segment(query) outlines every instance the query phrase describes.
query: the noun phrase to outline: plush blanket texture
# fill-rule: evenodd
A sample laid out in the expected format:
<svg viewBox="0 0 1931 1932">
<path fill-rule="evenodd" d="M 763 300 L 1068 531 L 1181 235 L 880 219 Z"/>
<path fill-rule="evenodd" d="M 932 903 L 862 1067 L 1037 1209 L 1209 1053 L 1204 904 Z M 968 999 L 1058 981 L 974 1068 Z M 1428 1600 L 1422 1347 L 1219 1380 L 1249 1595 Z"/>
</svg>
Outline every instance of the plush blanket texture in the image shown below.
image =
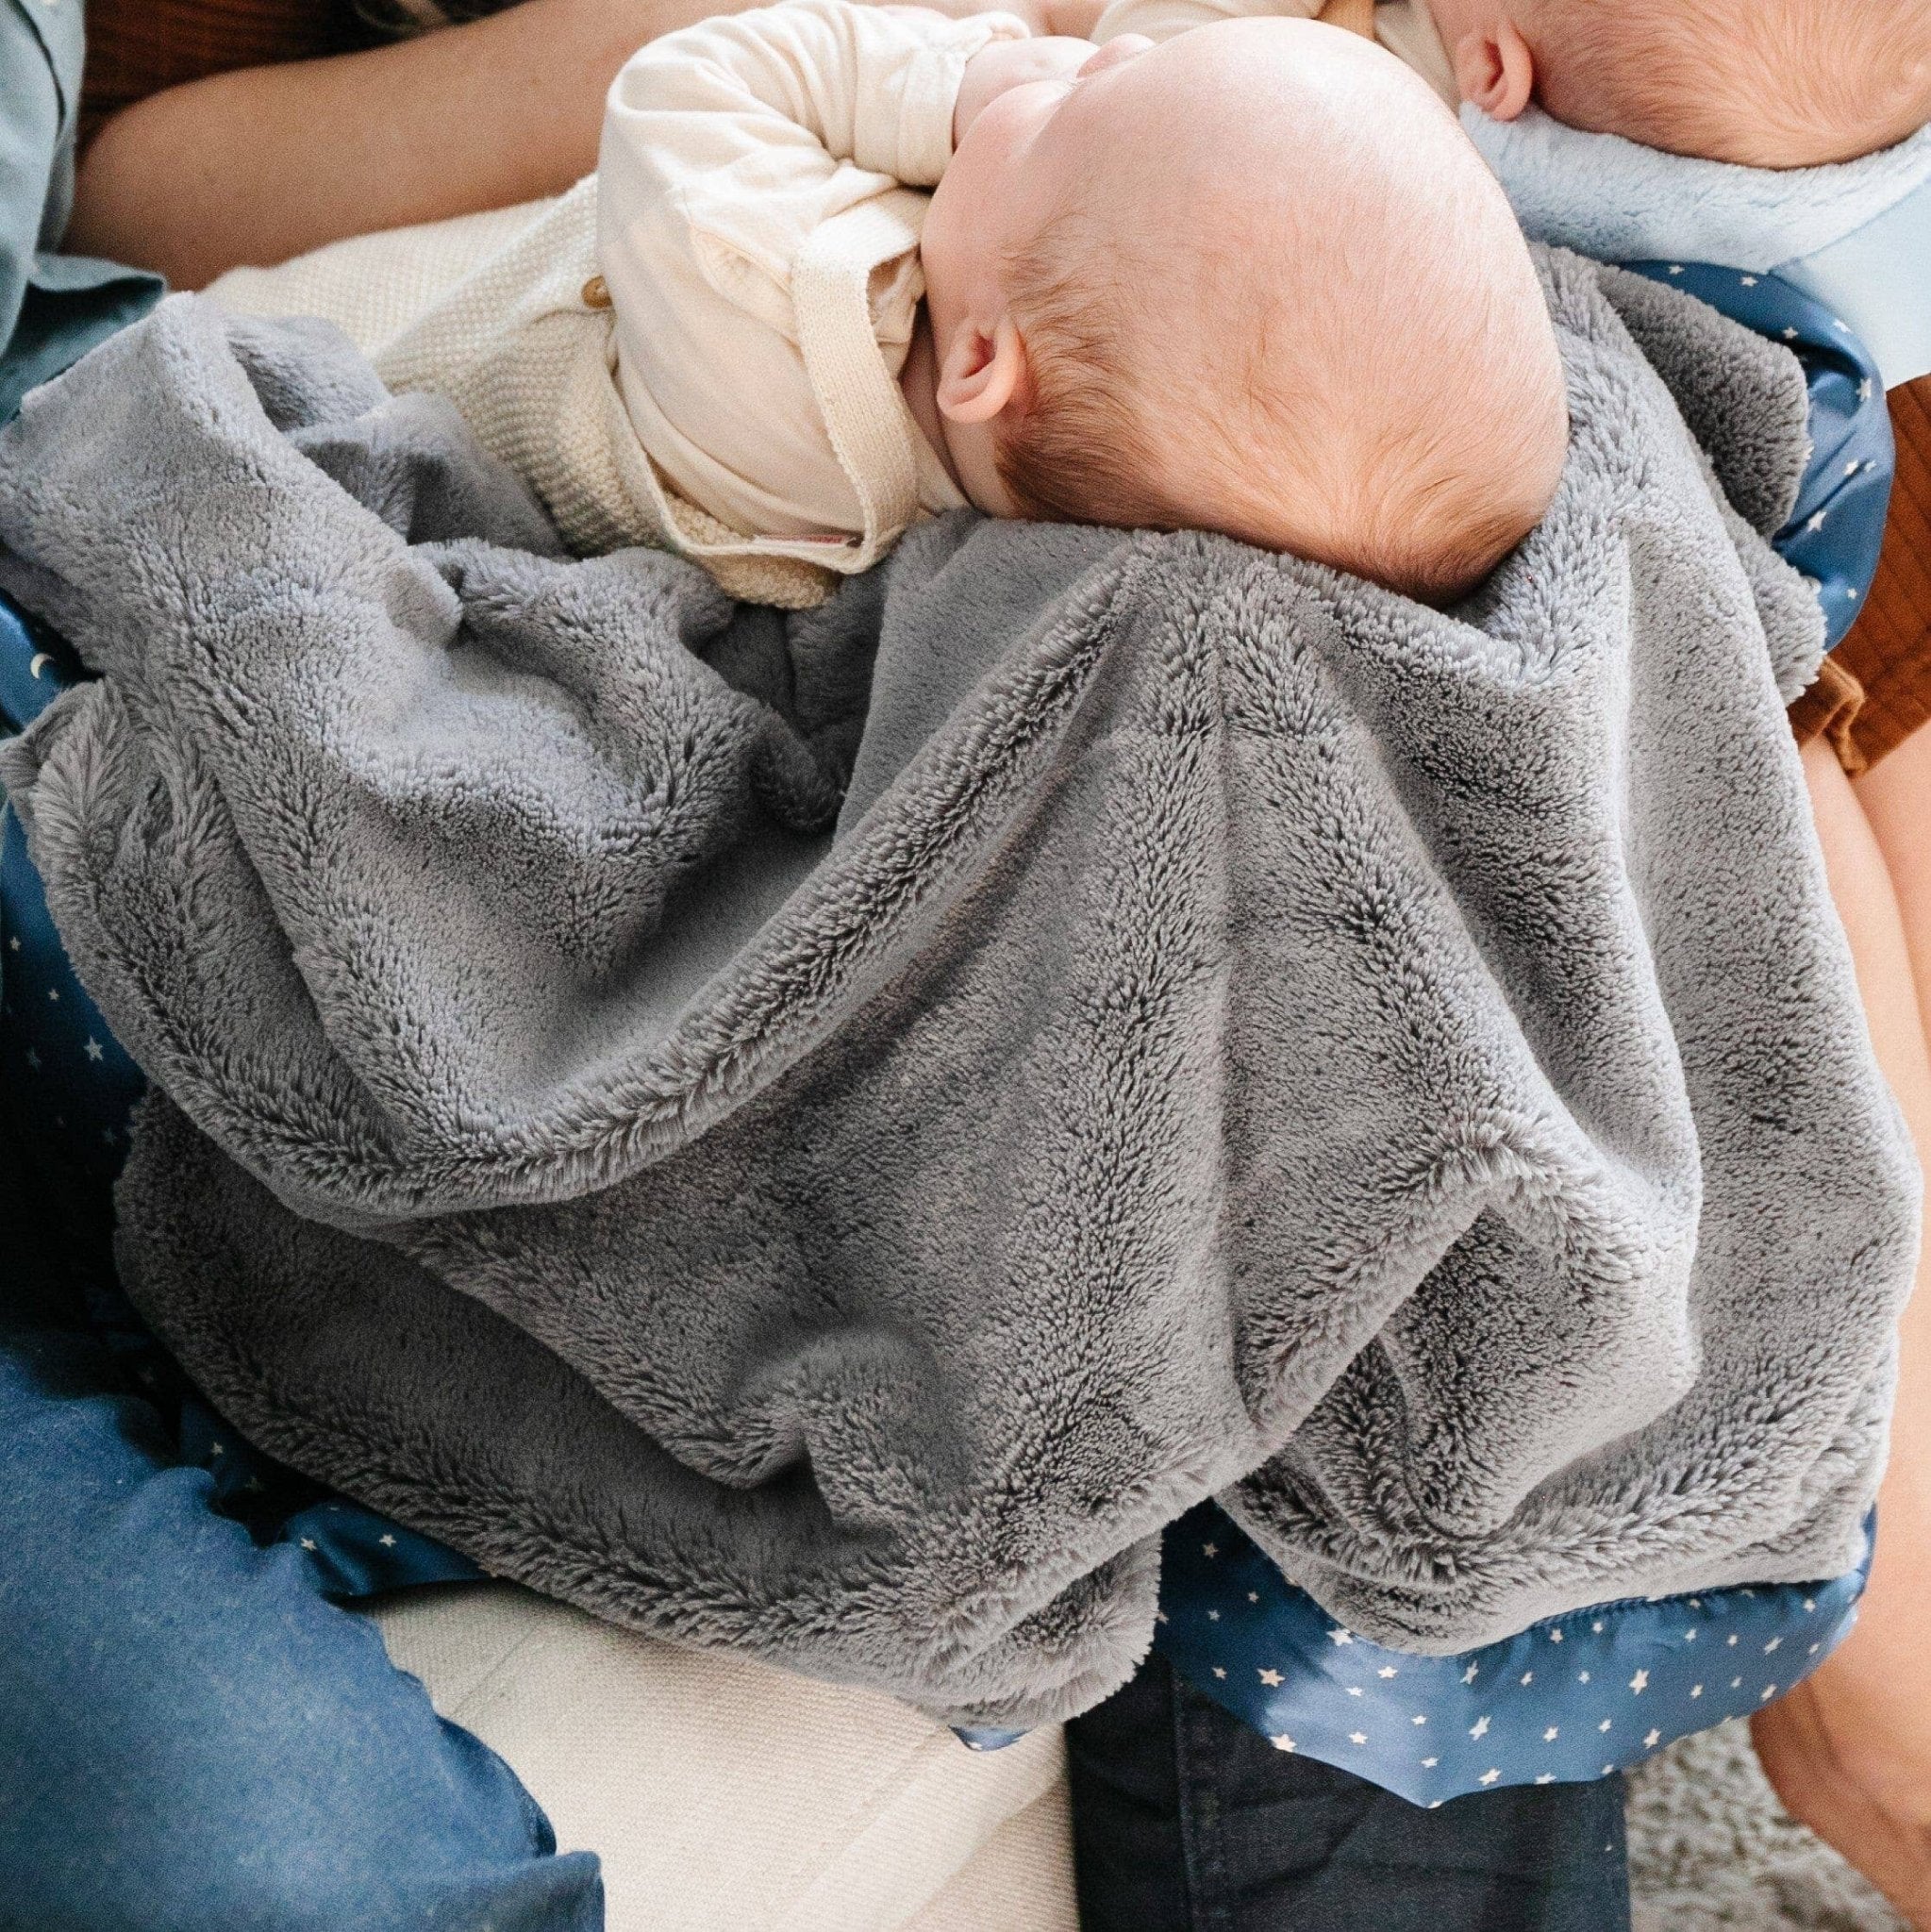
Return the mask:
<svg viewBox="0 0 1931 1932">
<path fill-rule="evenodd" d="M 694 567 L 642 550 L 575 562 L 441 404 L 389 397 L 340 337 L 174 300 L 38 395 L 0 441 L 0 582 L 65 630 L 99 672 L 6 751 L 3 772 L 82 978 L 157 1083 L 121 1194 L 125 1272 L 141 1306 L 231 1418 L 267 1447 L 517 1577 L 628 1624 L 883 1688 L 955 1720 L 1024 1724 L 1084 1707 L 1123 1680 L 1151 1634 L 1161 1524 L 1212 1491 L 1350 1627 L 1423 1651 L 1470 1647 L 1592 1600 L 1846 1570 L 1873 1491 L 1916 1214 L 1912 1163 L 1870 1053 L 1781 707 L 1816 667 L 1816 602 L 1757 536 L 1786 516 L 1805 458 L 1803 383 L 1790 358 L 1673 293 L 1556 255 L 1546 272 L 1571 374 L 1575 449 L 1553 514 L 1472 604 L 1447 616 L 1324 570 L 1212 539 L 946 521 L 813 614 L 734 608 Z"/>
</svg>

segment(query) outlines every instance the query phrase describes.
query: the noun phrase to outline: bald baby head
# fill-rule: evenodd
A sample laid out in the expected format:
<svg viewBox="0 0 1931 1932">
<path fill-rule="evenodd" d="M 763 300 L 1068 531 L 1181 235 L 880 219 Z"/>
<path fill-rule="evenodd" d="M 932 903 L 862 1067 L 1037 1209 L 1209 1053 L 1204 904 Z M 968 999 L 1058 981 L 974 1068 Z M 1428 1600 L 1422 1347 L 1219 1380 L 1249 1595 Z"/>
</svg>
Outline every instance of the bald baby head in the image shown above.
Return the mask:
<svg viewBox="0 0 1931 1932">
<path fill-rule="evenodd" d="M 1373 43 L 1314 23 L 1265 20 L 1217 25 L 1173 40 L 1117 70 L 1112 128 L 1096 133 L 1059 202 L 1007 259 L 1007 294 L 1027 358 L 1026 380 L 998 441 L 1000 473 L 1022 513 L 1132 525 L 1211 528 L 1314 558 L 1437 602 L 1466 592 L 1538 523 L 1556 491 L 1567 447 L 1566 387 L 1545 305 L 1522 234 L 1490 172 L 1426 85 Z"/>
</svg>

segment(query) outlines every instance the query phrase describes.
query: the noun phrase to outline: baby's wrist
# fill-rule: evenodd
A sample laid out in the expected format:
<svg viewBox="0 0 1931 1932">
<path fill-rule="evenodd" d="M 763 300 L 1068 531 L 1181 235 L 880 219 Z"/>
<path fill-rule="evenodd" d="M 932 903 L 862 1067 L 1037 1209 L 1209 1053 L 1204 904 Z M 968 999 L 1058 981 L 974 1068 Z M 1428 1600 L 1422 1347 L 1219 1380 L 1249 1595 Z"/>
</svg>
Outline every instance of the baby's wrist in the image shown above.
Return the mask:
<svg viewBox="0 0 1931 1932">
<path fill-rule="evenodd" d="M 1091 40 L 1099 20 L 1106 9 L 1107 0 L 1040 0 L 1041 25 L 1034 30 L 1050 36 Z"/>
<path fill-rule="evenodd" d="M 1090 45 L 1071 36 L 1040 36 L 1026 40 L 1000 39 L 976 51 L 966 62 L 954 109 L 954 145 L 956 150 L 980 113 L 1006 92 L 1039 81 L 1070 78 L 1093 52 Z"/>
</svg>

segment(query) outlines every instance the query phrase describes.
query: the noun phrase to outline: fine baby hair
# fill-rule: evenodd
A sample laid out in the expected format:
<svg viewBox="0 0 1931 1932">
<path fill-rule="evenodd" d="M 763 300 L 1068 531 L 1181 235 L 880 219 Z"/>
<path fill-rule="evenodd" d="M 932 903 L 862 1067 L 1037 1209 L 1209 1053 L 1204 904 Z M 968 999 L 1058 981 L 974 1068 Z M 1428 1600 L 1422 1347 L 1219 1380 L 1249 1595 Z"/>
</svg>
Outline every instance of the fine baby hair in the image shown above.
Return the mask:
<svg viewBox="0 0 1931 1932">
<path fill-rule="evenodd" d="M 1428 86 L 1379 47 L 1316 23 L 1273 19 L 1222 23 L 1143 50 L 1093 79 L 1082 112 L 1104 117 L 1051 203 L 1005 253 L 1003 292 L 1024 345 L 1024 376 L 997 424 L 993 457 L 1013 513 L 1127 526 L 1207 527 L 1333 564 L 1433 602 L 1472 588 L 1536 525 L 1553 495 L 1568 444 L 1564 379 L 1533 264 L 1502 192 Z M 925 244 L 935 324 L 946 333 L 950 180 L 937 193 Z"/>
<path fill-rule="evenodd" d="M 1504 116 L 1520 110 L 1531 92 L 1556 119 L 1589 131 L 1613 133 L 1671 152 L 1776 170 L 1846 161 L 1891 146 L 1931 121 L 1931 0 L 1437 0 L 1436 10 L 1465 92 L 1487 111 Z"/>
</svg>

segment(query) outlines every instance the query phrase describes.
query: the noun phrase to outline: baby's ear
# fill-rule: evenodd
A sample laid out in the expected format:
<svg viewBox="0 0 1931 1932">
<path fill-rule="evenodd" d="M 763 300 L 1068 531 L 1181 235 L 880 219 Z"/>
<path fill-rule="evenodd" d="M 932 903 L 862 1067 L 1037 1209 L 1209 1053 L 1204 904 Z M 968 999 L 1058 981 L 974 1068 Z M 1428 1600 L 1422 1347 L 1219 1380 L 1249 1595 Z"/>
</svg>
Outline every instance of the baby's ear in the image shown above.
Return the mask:
<svg viewBox="0 0 1931 1932">
<path fill-rule="evenodd" d="M 1512 121 L 1523 113 L 1533 96 L 1535 82 L 1534 54 L 1512 19 L 1499 12 L 1486 25 L 1466 35 L 1453 50 L 1457 77 L 1462 95 L 1493 121 Z"/>
<path fill-rule="evenodd" d="M 944 418 L 958 425 L 988 425 L 1009 406 L 1020 391 L 1026 372 L 1026 352 L 1012 315 L 1003 312 L 991 325 L 967 321 L 955 329 L 942 353 L 936 391 L 937 405 Z"/>
</svg>

